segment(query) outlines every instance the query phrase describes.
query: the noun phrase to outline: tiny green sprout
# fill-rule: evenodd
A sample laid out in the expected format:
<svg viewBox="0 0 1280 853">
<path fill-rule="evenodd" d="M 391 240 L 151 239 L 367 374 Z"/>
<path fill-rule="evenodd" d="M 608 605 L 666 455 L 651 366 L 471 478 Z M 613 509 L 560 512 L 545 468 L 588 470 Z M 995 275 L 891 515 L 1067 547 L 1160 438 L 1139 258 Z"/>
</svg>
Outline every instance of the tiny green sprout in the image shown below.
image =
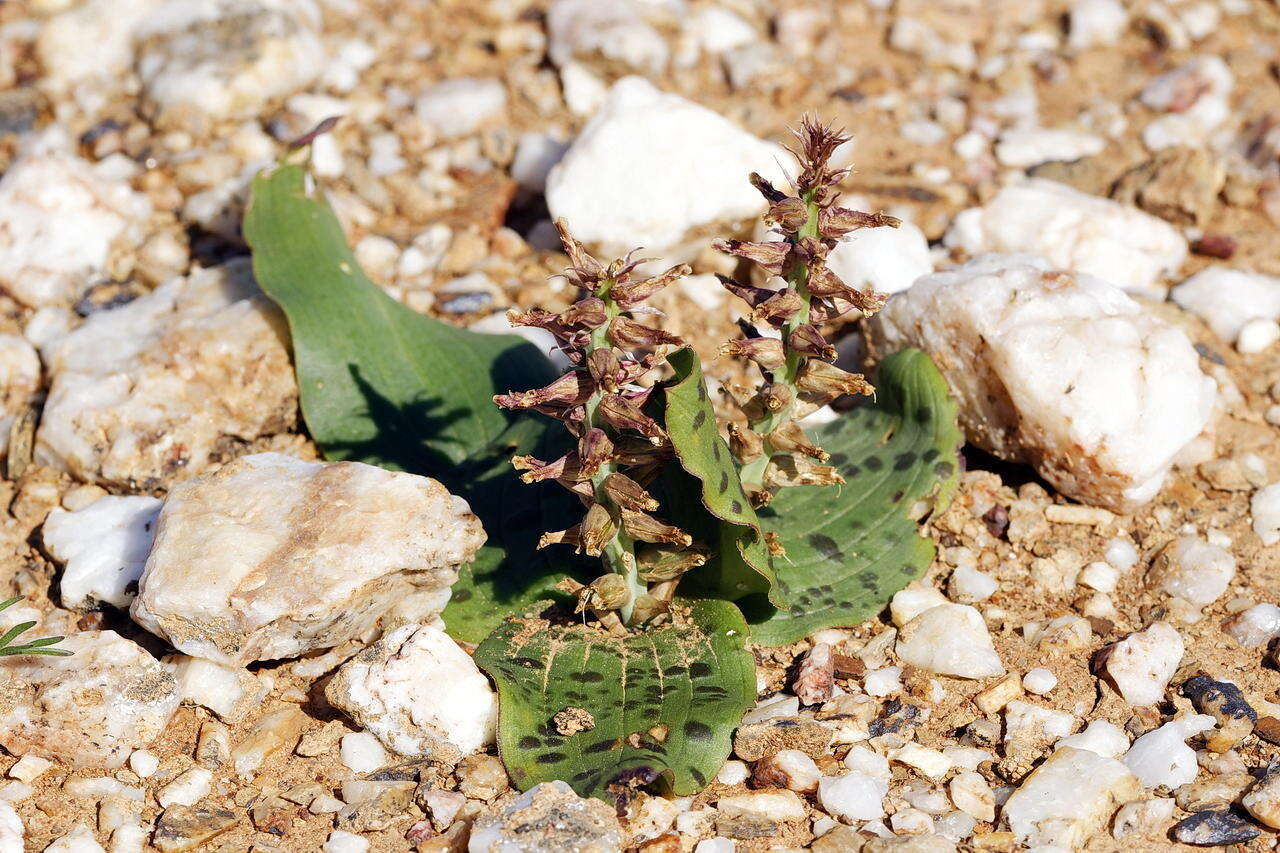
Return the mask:
<svg viewBox="0 0 1280 853">
<path fill-rule="evenodd" d="M 36 622 L 30 621 L 17 624 L 0 636 L 0 656 L 28 655 L 69 656 L 73 654 L 71 650 L 52 647 L 62 641 L 64 637 L 58 636 L 29 640 L 19 644 L 13 643 L 17 638 L 35 626 Z M 22 596 L 16 596 L 0 603 L 0 612 L 22 600 Z"/>
</svg>

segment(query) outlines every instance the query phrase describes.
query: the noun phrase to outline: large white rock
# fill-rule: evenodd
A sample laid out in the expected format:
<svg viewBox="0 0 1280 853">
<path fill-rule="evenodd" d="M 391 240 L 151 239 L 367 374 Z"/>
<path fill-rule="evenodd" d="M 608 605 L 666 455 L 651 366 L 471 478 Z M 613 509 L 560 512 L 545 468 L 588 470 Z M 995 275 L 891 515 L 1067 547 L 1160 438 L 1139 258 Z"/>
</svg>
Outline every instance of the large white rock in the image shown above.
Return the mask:
<svg viewBox="0 0 1280 853">
<path fill-rule="evenodd" d="M 1088 274 L 1129 289 L 1151 292 L 1163 274 L 1175 273 L 1187 255 L 1186 241 L 1174 226 L 1142 211 L 1108 199 L 1093 196 L 1057 182 L 1036 178 L 1007 185 L 985 205 L 960 212 L 944 238 L 945 245 L 959 247 L 971 254 L 990 252 L 1026 252 L 1041 255 L 1057 268 Z"/>
<path fill-rule="evenodd" d="M 1220 338 L 1228 342 L 1234 342 L 1246 324 L 1253 319 L 1280 319 L 1280 278 L 1212 265 L 1172 288 L 1170 295 L 1178 305 L 1203 319 Z"/>
<path fill-rule="evenodd" d="M 1166 622 L 1156 622 L 1144 631 L 1134 632 L 1105 651 L 1104 669 L 1124 699 L 1133 705 L 1153 705 L 1161 701 L 1166 687 L 1176 671 L 1184 652 L 1184 643 L 1178 631 Z"/>
<path fill-rule="evenodd" d="M 619 256 L 635 248 L 671 254 L 691 237 L 691 231 L 720 223 L 752 218 L 764 212 L 765 202 L 747 180 L 753 170 L 780 184 L 786 180 L 780 164 L 791 160 L 781 147 L 758 139 L 716 113 L 679 96 L 662 92 L 640 77 L 627 77 L 615 83 L 603 104 L 548 176 L 546 196 L 551 215 L 566 218 L 575 236 L 608 256 Z"/>
<path fill-rule="evenodd" d="M 337 645 L 366 633 L 391 609 L 429 621 L 445 606 L 459 566 L 470 561 L 485 535 L 466 503 L 429 478 L 393 472 L 356 462 L 313 463 L 272 452 L 242 457 L 212 473 L 179 484 L 170 493 L 160 514 L 155 541 L 130 612 L 135 620 L 189 655 L 227 663 L 286 658 Z"/>
<path fill-rule="evenodd" d="M 1198 356 L 1184 332 L 1150 315 L 1119 289 L 1094 278 L 1050 270 L 1032 256 L 982 256 L 952 270 L 927 276 L 896 297 L 872 320 L 872 338 L 887 352 L 911 345 L 927 351 L 942 370 L 961 405 L 961 419 L 969 441 L 1005 459 L 1030 463 L 1064 495 L 1109 508 L 1127 510 L 1146 502 L 1158 492 L 1177 452 L 1199 435 L 1210 419 L 1216 395 L 1215 382 L 1200 372 Z"/>
<path fill-rule="evenodd" d="M 78 766 L 120 767 L 134 749 L 149 746 L 164 729 L 180 701 L 174 677 L 137 644 L 111 631 L 88 631 L 71 634 L 58 645 L 74 653 L 67 657 L 21 656 L 0 658 L 0 743 L 10 754 L 32 754 Z"/>
<path fill-rule="evenodd" d="M 432 626 L 409 624 L 395 629 L 342 666 L 325 689 L 330 703 L 347 713 L 358 725 L 377 736 L 387 747 L 405 756 L 431 755 L 444 741 L 467 755 L 494 741 L 498 700 L 489 682 L 468 655 L 446 633 Z"/>
<path fill-rule="evenodd" d="M 908 289 L 919 277 L 933 272 L 934 268 L 927 241 L 922 231 L 912 223 L 904 222 L 897 228 L 886 226 L 859 230 L 851 233 L 832 250 L 827 259 L 827 266 L 850 286 L 892 294 Z"/>
<path fill-rule="evenodd" d="M 1193 146 L 1203 144 L 1214 130 L 1231 115 L 1229 96 L 1234 84 L 1234 76 L 1226 62 L 1217 55 L 1207 54 L 1194 57 L 1179 67 L 1154 79 L 1141 92 L 1140 99 L 1147 107 L 1167 113 L 1147 124 L 1142 133 L 1143 142 L 1151 150 L 1156 151 L 1176 145 Z"/>
<path fill-rule="evenodd" d="M 665 39 L 642 15 L 642 5 L 634 0 L 555 0 L 547 10 L 548 56 L 557 65 L 563 67 L 578 59 L 599 58 L 624 64 L 638 71 L 655 74 L 660 73 L 667 63 L 669 51 Z"/>
<path fill-rule="evenodd" d="M 1003 674 L 1004 669 L 981 614 L 972 606 L 957 604 L 941 604 L 923 612 L 901 627 L 895 649 L 900 660 L 935 673 L 970 678 L 981 678 Z"/>
<path fill-rule="evenodd" d="M 469 853 L 539 853 L 543 851 L 575 851 L 609 853 L 623 849 L 624 836 L 612 809 L 601 800 L 578 797 L 564 781 L 551 781 L 540 784 L 500 806 L 496 811 L 482 816 L 475 823 L 468 846 Z"/>
<path fill-rule="evenodd" d="M 113 496 L 107 495 L 80 510 L 69 512 L 59 507 L 52 509 L 42 528 L 43 543 L 50 554 L 65 566 L 59 585 L 63 607 L 85 610 L 103 602 L 122 608 L 128 607 L 136 593 L 136 586 L 152 543 L 155 523 L 162 501 L 146 496 Z"/>
<path fill-rule="evenodd" d="M 106 276 L 111 253 L 140 244 L 152 207 L 146 197 L 132 190 L 126 181 L 106 176 L 70 150 L 69 141 L 56 129 L 30 140 L 0 180 L 0 289 L 20 302 L 32 307 L 73 302 L 84 289 Z"/>
<path fill-rule="evenodd" d="M 170 0 L 150 13 L 135 32 L 137 73 L 141 79 L 146 107 L 157 115 L 162 123 L 203 129 L 205 121 L 256 116 L 263 105 L 304 88 L 324 70 L 326 55 L 319 36 L 320 12 L 312 0 Z"/>
<path fill-rule="evenodd" d="M 172 280 L 125 306 L 91 315 L 84 325 L 52 343 L 44 352 L 53 379 L 37 436 L 35 459 L 101 485 L 141 490 L 162 486 L 204 470 L 223 439 L 249 440 L 287 430 L 296 418 L 296 384 L 286 344 L 288 334 L 281 316 L 254 284 L 248 262 L 241 260 Z"/>
<path fill-rule="evenodd" d="M 1142 789 L 1137 779 L 1122 762 L 1087 750 L 1065 747 L 1056 751 L 1026 778 L 1005 804 L 1002 815 L 1020 842 L 1032 846 L 1043 845 L 1065 850 L 1082 849 L 1085 841 L 1103 828 L 1120 805 L 1141 795 Z"/>
<path fill-rule="evenodd" d="M 13 806 L 6 802 L 0 801 L 0 850 L 4 853 L 23 853 L 25 848 L 23 843 L 25 831 L 22 821 Z"/>
</svg>

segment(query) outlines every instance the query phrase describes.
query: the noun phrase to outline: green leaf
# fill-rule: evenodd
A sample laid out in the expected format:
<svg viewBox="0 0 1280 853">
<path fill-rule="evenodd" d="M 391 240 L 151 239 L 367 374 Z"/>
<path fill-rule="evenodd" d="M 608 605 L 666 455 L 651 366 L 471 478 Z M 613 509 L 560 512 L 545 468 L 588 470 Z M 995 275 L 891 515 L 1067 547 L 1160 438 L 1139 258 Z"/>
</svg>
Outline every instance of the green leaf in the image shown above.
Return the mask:
<svg viewBox="0 0 1280 853">
<path fill-rule="evenodd" d="M 252 200 L 243 224 L 259 285 L 283 310 L 289 322 L 303 414 L 309 432 L 329 460 L 352 460 L 435 477 L 467 500 L 489 535 L 474 564 L 463 569 L 444 618 L 452 636 L 477 643 L 509 612 L 544 598 L 573 563 L 563 552 L 550 556 L 534 552 L 540 532 L 566 526 L 575 502 L 562 490 L 522 485 L 509 464 L 513 452 L 531 453 L 550 438 L 548 420 L 504 413 L 491 401 L 494 394 L 537 387 L 552 380 L 557 373 L 539 349 L 518 336 L 476 334 L 419 314 L 392 299 L 364 275 L 347 245 L 338 221 L 321 192 L 309 189 L 303 165 L 284 164 L 254 179 Z"/>
<path fill-rule="evenodd" d="M 904 350 L 885 359 L 880 365 L 875 404 L 858 408 L 813 433 L 847 481 L 843 486 L 785 488 L 759 513 L 763 524 L 778 533 L 787 554 L 774 560 L 777 582 L 790 606 L 782 610 L 759 606 L 747 614 L 755 641 L 765 645 L 784 645 L 826 627 L 858 624 L 881 610 L 893 594 L 924 572 L 932 561 L 935 549 L 910 512 L 918 501 L 931 500 L 934 513 L 944 510 L 959 480 L 959 451 L 963 436 L 956 423 L 957 410 L 946 383 L 928 356 L 918 350 Z"/>
<path fill-rule="evenodd" d="M 493 394 L 543 385 L 555 377 L 555 370 L 536 347 L 516 335 L 486 335 L 463 330 L 414 312 L 389 296 L 364 275 L 347 245 L 337 218 L 319 190 L 307 191 L 307 174 L 300 164 L 284 164 L 255 178 L 243 230 L 253 253 L 253 268 L 259 285 L 286 312 L 291 332 L 303 414 L 309 430 L 328 458 L 360 460 L 394 469 L 437 475 L 488 449 L 508 429 L 510 418 L 492 403 Z"/>
<path fill-rule="evenodd" d="M 667 490 L 676 522 L 711 549 L 707 564 L 686 575 L 681 590 L 686 593 L 709 595 L 735 601 L 754 594 L 768 593 L 777 605 L 782 603 L 774 589 L 774 573 L 757 516 L 742 487 L 736 462 L 718 430 L 716 417 L 695 351 L 685 347 L 667 357 L 676 375 L 665 389 L 665 425 L 678 459 L 689 478 L 669 479 Z M 692 491 L 698 495 L 702 509 L 716 520 L 698 519 L 702 513 L 682 499 Z"/>
<path fill-rule="evenodd" d="M 745 648 L 747 627 L 739 611 L 726 601 L 677 601 L 678 609 L 687 603 L 688 621 L 678 627 L 665 627 L 619 639 L 576 625 L 561 627 L 532 616 L 507 620 L 477 648 L 474 660 L 497 681 L 500 703 L 498 747 L 514 784 L 523 790 L 544 781 L 565 780 L 581 795 L 610 799 L 630 780 L 659 783 L 660 788 L 680 796 L 696 793 L 715 776 L 730 752 L 732 732 L 756 699 L 754 658 Z M 589 712 L 594 726 L 576 733 L 562 734 L 555 715 L 574 708 Z"/>
</svg>

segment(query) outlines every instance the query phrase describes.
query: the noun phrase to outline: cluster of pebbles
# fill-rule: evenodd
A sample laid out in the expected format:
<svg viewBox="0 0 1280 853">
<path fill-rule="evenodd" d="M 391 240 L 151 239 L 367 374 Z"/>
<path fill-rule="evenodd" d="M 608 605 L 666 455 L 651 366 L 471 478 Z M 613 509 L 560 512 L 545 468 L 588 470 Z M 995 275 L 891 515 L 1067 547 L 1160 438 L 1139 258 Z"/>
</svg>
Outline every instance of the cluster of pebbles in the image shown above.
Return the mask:
<svg viewBox="0 0 1280 853">
<path fill-rule="evenodd" d="M 0 628 L 31 620 L 76 653 L 66 658 L 5 658 L 0 667 L 0 851 L 591 851 L 887 851 L 1274 848 L 1280 826 L 1280 450 L 1280 8 L 1263 0 L 459 0 L 26 0 L 0 8 L 0 514 L 0 577 L 22 604 L 0 613 Z M 691 263 L 695 273 L 657 298 L 666 327 L 699 349 L 716 384 L 742 379 L 716 352 L 739 318 L 714 276 L 738 272 L 710 239 L 760 234 L 749 171 L 785 182 L 787 128 L 807 112 L 849 129 L 844 205 L 898 216 L 903 226 L 858 231 L 828 259 L 844 280 L 895 295 L 875 319 L 831 332 L 849 366 L 908 345 L 931 353 L 959 401 L 968 464 L 952 507 L 928 522 L 938 560 L 875 619 L 756 653 L 759 701 L 736 732 L 729 761 L 696 797 L 636 796 L 621 813 L 555 782 L 515 792 L 494 749 L 495 691 L 439 619 L 454 581 L 486 536 L 468 506 L 433 480 L 352 463 L 323 463 L 301 427 L 286 324 L 254 282 L 239 227 L 252 177 L 325 118 L 340 120 L 312 144 L 311 163 L 369 276 L 409 308 L 485 332 L 509 332 L 505 310 L 569 303 L 551 219 L 562 216 L 593 251 Z"/>
</svg>

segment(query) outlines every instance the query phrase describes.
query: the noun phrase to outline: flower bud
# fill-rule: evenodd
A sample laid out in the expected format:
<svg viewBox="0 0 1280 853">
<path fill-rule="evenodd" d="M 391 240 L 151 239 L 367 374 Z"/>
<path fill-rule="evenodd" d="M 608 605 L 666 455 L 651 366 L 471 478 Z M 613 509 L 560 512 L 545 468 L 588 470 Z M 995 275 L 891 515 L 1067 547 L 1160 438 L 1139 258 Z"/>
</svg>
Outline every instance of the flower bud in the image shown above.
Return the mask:
<svg viewBox="0 0 1280 853">
<path fill-rule="evenodd" d="M 750 261 L 775 274 L 781 274 L 792 244 L 784 241 L 756 242 L 734 240 L 717 240 L 712 244 L 715 249 Z"/>
<path fill-rule="evenodd" d="M 808 207 L 801 199 L 785 196 L 770 205 L 764 217 L 766 223 L 775 226 L 785 232 L 797 232 L 808 222 L 809 212 Z"/>
<path fill-rule="evenodd" d="M 605 268 L 592 256 L 588 253 L 580 242 L 573 238 L 569 231 L 567 222 L 562 218 L 557 218 L 554 223 L 565 252 L 576 272 L 587 278 L 600 278 L 605 272 Z"/>
<path fill-rule="evenodd" d="M 759 457 L 763 452 L 763 438 L 757 433 L 749 428 L 732 423 L 728 425 L 729 443 L 731 451 L 740 464 L 745 464 Z"/>
<path fill-rule="evenodd" d="M 819 395 L 834 397 L 844 394 L 863 395 L 872 393 L 874 389 L 862 375 L 845 371 L 827 362 L 816 360 L 808 360 L 801 367 L 798 373 L 796 383 L 801 390 Z"/>
<path fill-rule="evenodd" d="M 677 579 L 690 570 L 706 563 L 706 555 L 696 550 L 674 548 L 669 546 L 653 544 L 646 544 L 637 550 L 637 560 L 641 578 L 651 583 Z"/>
<path fill-rule="evenodd" d="M 782 201 L 788 197 L 785 194 L 777 189 L 767 180 L 758 173 L 752 172 L 748 178 L 752 186 L 763 195 L 767 202 L 773 204 Z"/>
<path fill-rule="evenodd" d="M 765 485 L 772 488 L 806 485 L 830 485 L 845 483 L 844 479 L 834 467 L 815 463 L 805 458 L 784 454 L 775 454 L 770 460 L 766 468 L 764 476 Z"/>
<path fill-rule="evenodd" d="M 770 443 L 775 450 L 787 453 L 796 453 L 810 457 L 820 462 L 826 462 L 829 458 L 829 454 L 812 443 L 805 434 L 802 428 L 793 420 L 788 420 L 777 428 L 770 436 Z"/>
<path fill-rule="evenodd" d="M 777 295 L 777 291 L 741 284 L 725 276 L 717 274 L 718 279 L 723 287 L 739 298 L 746 302 L 748 306 L 753 308 L 763 303 Z"/>
<path fill-rule="evenodd" d="M 669 610 L 669 603 L 646 593 L 637 596 L 633 606 L 632 620 L 634 624 L 645 624 Z"/>
<path fill-rule="evenodd" d="M 622 509 L 620 514 L 624 531 L 633 539 L 644 542 L 657 543 L 668 543 L 688 547 L 692 542 L 691 537 L 678 528 L 664 523 L 646 513 Z"/>
<path fill-rule="evenodd" d="M 691 274 L 691 268 L 685 264 L 681 264 L 672 267 L 660 275 L 638 282 L 618 283 L 613 289 L 611 294 L 616 303 L 624 309 L 628 309 L 649 298 L 680 278 Z"/>
<path fill-rule="evenodd" d="M 551 462 L 545 462 L 532 456 L 516 456 L 511 459 L 512 465 L 516 470 L 525 472 L 519 478 L 525 483 L 530 484 L 547 480 L 556 480 L 568 483 L 584 479 L 578 459 L 578 454 L 571 452 Z"/>
<path fill-rule="evenodd" d="M 613 319 L 607 334 L 610 343 L 622 349 L 651 348 L 666 344 L 678 346 L 683 343 L 679 337 L 663 331 L 649 327 L 625 317 L 619 316 Z"/>
<path fill-rule="evenodd" d="M 580 536 L 581 550 L 589 556 L 599 556 L 605 547 L 615 536 L 617 532 L 617 526 L 608 510 L 600 504 L 592 504 L 580 525 Z"/>
<path fill-rule="evenodd" d="M 720 347 L 720 353 L 727 356 L 748 358 L 767 371 L 774 371 L 779 369 L 785 364 L 786 356 L 782 342 L 773 338 L 760 337 L 728 341 Z"/>
<path fill-rule="evenodd" d="M 783 410 L 790 404 L 794 396 L 790 387 L 782 383 L 770 383 L 763 386 L 758 395 L 765 410 L 771 413 L 775 413 Z"/>
<path fill-rule="evenodd" d="M 830 206 L 820 210 L 819 223 L 819 231 L 824 238 L 831 240 L 838 240 L 855 230 L 885 226 L 896 227 L 901 226 L 901 220 L 882 213 L 867 213 L 836 206 Z"/>
<path fill-rule="evenodd" d="M 648 492 L 632 479 L 620 473 L 615 472 L 608 475 L 601 484 L 604 492 L 617 506 L 624 509 L 638 511 L 652 511 L 658 509 L 659 503 Z"/>
<path fill-rule="evenodd" d="M 621 575 L 611 572 L 595 578 L 586 588 L 581 600 L 584 605 L 593 609 L 604 610 L 616 610 L 627 604 L 631 598 L 631 593 L 626 581 Z"/>
<path fill-rule="evenodd" d="M 836 356 L 836 351 L 834 347 L 829 345 L 816 326 L 812 324 L 802 324 L 794 329 L 787 339 L 787 348 L 802 355 L 827 360 L 833 360 Z"/>
<path fill-rule="evenodd" d="M 750 317 L 751 321 L 756 323 L 765 322 L 780 325 L 798 313 L 805 307 L 803 298 L 793 289 L 788 288 L 777 292 L 768 299 L 753 308 Z"/>
<path fill-rule="evenodd" d="M 560 376 L 544 387 L 527 391 L 496 395 L 492 398 L 496 404 L 506 409 L 528 409 L 532 408 L 541 410 L 550 405 L 552 414 L 564 405 L 574 405 L 584 403 L 595 390 L 594 385 L 586 375 L 578 371 L 571 371 Z"/>
<path fill-rule="evenodd" d="M 567 327 L 593 329 L 603 325 L 609 320 L 604 301 L 595 297 L 584 297 L 571 305 L 559 315 L 562 323 Z"/>
<path fill-rule="evenodd" d="M 632 430 L 649 438 L 652 443 L 656 444 L 665 440 L 666 434 L 654 419 L 644 414 L 636 404 L 618 394 L 607 394 L 601 399 L 598 411 L 608 424 L 618 430 Z"/>
</svg>

